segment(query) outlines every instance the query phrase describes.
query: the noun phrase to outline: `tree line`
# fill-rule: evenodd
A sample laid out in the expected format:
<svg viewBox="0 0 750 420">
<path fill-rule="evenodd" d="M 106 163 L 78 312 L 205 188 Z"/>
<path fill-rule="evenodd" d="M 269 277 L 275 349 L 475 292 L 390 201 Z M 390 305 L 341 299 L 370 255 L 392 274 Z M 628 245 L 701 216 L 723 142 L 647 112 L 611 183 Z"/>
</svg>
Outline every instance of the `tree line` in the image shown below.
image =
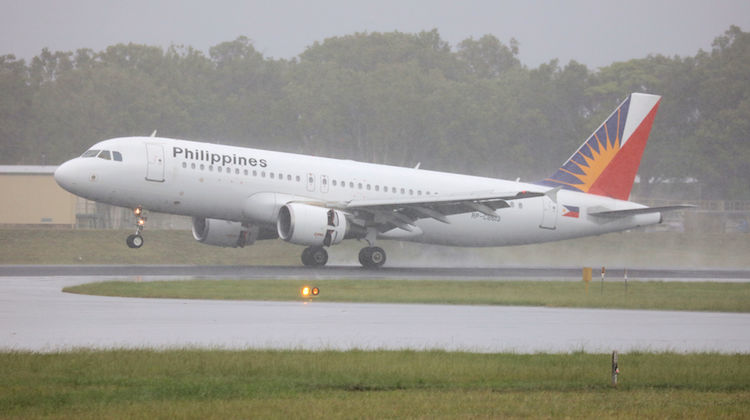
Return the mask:
<svg viewBox="0 0 750 420">
<path fill-rule="evenodd" d="M 117 136 L 146 135 L 157 129 L 158 135 L 406 166 L 421 162 L 423 168 L 533 181 L 550 175 L 631 91 L 660 94 L 663 98 L 641 167 L 638 193 L 646 196 L 655 185 L 697 180 L 701 199 L 750 199 L 750 34 L 733 25 L 713 42 L 711 51 L 700 51 L 693 57 L 651 55 L 592 70 L 574 60 L 564 65 L 555 59 L 531 69 L 518 60 L 519 46 L 514 39 L 505 44 L 491 35 L 467 39 L 451 47 L 435 30 L 416 33 L 359 33 L 318 41 L 292 60 L 265 58 L 245 36 L 214 46 L 206 54 L 187 46 L 114 45 L 98 52 L 88 49 L 67 52 L 43 50 L 27 64 L 11 55 L 0 56 L 0 162 L 4 164 L 56 164 L 79 154 L 96 141 Z"/>
</svg>

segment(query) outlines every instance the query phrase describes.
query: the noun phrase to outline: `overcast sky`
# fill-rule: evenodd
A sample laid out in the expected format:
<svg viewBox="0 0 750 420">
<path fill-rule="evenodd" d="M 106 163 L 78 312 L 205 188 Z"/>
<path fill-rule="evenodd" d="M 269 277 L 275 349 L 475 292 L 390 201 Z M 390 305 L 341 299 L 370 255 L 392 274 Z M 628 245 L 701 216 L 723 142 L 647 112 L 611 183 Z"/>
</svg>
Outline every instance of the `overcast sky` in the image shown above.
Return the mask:
<svg viewBox="0 0 750 420">
<path fill-rule="evenodd" d="M 313 43 L 329 37 L 360 32 L 386 32 L 396 30 L 410 33 L 437 28 L 442 38 L 454 46 L 463 39 L 491 34 L 507 44 L 512 36 L 520 42 L 520 60 L 531 68 L 558 57 L 563 64 L 573 59 L 593 68 L 654 53 L 685 56 L 694 55 L 699 49 L 710 50 L 712 40 L 734 24 L 746 31 L 750 31 L 750 0 L 621 0 L 535 1 L 466 0 L 460 1 L 426 0 L 381 0 L 359 1 L 331 0 L 244 0 L 181 1 L 175 0 L 0 0 L 0 55 L 10 54 L 29 60 L 46 47 L 52 50 L 73 51 L 79 48 L 90 48 L 99 51 L 113 44 L 130 42 L 167 47 L 171 44 L 188 45 L 207 53 L 209 47 L 244 35 L 253 40 L 255 47 L 269 57 L 290 58 L 298 55 Z"/>
</svg>

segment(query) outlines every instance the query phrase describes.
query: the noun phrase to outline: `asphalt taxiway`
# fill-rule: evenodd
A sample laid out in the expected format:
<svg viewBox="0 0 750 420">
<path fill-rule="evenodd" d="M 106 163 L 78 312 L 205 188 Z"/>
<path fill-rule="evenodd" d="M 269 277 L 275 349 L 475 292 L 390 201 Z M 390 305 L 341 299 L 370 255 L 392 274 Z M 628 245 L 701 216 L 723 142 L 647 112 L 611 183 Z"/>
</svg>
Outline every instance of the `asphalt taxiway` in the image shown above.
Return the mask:
<svg viewBox="0 0 750 420">
<path fill-rule="evenodd" d="M 0 350 L 56 351 L 77 348 L 173 348 L 190 347 L 235 349 L 258 348 L 307 349 L 438 349 L 478 352 L 514 351 L 519 353 L 588 351 L 596 352 L 645 350 L 652 351 L 750 353 L 750 314 L 662 311 L 571 309 L 532 307 L 328 303 L 312 301 L 274 302 L 123 298 L 77 295 L 62 292 L 62 287 L 114 277 L 137 278 L 146 275 L 154 279 L 181 275 L 226 277 L 232 274 L 253 279 L 248 273 L 256 268 L 198 270 L 161 266 L 144 269 L 121 269 L 111 266 L 82 266 L 40 275 L 9 274 L 5 265 L 0 272 Z M 364 270 L 353 268 L 314 270 L 330 279 L 329 271 L 344 277 Z M 310 270 L 287 269 L 286 274 L 312 278 Z M 269 278 L 268 272 L 261 270 L 259 277 Z M 392 273 L 385 269 L 376 275 Z M 490 277 L 480 270 L 480 277 Z M 418 270 L 418 276 L 428 275 Z"/>
</svg>

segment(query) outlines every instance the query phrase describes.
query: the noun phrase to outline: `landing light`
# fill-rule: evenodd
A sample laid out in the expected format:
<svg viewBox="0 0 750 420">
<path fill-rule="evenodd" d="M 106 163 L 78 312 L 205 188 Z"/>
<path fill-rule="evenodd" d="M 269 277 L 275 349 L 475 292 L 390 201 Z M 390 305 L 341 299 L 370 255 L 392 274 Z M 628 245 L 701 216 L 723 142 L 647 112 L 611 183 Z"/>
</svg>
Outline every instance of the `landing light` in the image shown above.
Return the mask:
<svg viewBox="0 0 750 420">
<path fill-rule="evenodd" d="M 319 288 L 317 287 L 304 286 L 301 290 L 301 293 L 302 297 L 310 297 L 317 296 L 319 293 Z"/>
</svg>

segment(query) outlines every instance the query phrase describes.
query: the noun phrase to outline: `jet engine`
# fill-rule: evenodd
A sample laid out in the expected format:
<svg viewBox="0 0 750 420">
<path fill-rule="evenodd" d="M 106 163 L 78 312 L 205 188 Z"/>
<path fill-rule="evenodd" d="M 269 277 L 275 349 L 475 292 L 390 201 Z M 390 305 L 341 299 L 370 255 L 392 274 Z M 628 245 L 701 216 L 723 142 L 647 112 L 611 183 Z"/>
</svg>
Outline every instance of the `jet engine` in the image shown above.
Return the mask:
<svg viewBox="0 0 750 420">
<path fill-rule="evenodd" d="M 299 203 L 289 203 L 280 208 L 277 221 L 277 228 L 279 237 L 288 242 L 300 245 L 321 246 L 330 246 L 340 243 L 345 237 L 348 225 L 345 214 L 341 211 Z"/>
<path fill-rule="evenodd" d="M 242 223 L 218 219 L 198 218 L 193 218 L 192 225 L 192 230 L 194 238 L 199 242 L 210 245 L 235 248 L 250 245 L 254 242 L 254 238 L 251 239 L 251 229 L 242 225 Z"/>
</svg>

